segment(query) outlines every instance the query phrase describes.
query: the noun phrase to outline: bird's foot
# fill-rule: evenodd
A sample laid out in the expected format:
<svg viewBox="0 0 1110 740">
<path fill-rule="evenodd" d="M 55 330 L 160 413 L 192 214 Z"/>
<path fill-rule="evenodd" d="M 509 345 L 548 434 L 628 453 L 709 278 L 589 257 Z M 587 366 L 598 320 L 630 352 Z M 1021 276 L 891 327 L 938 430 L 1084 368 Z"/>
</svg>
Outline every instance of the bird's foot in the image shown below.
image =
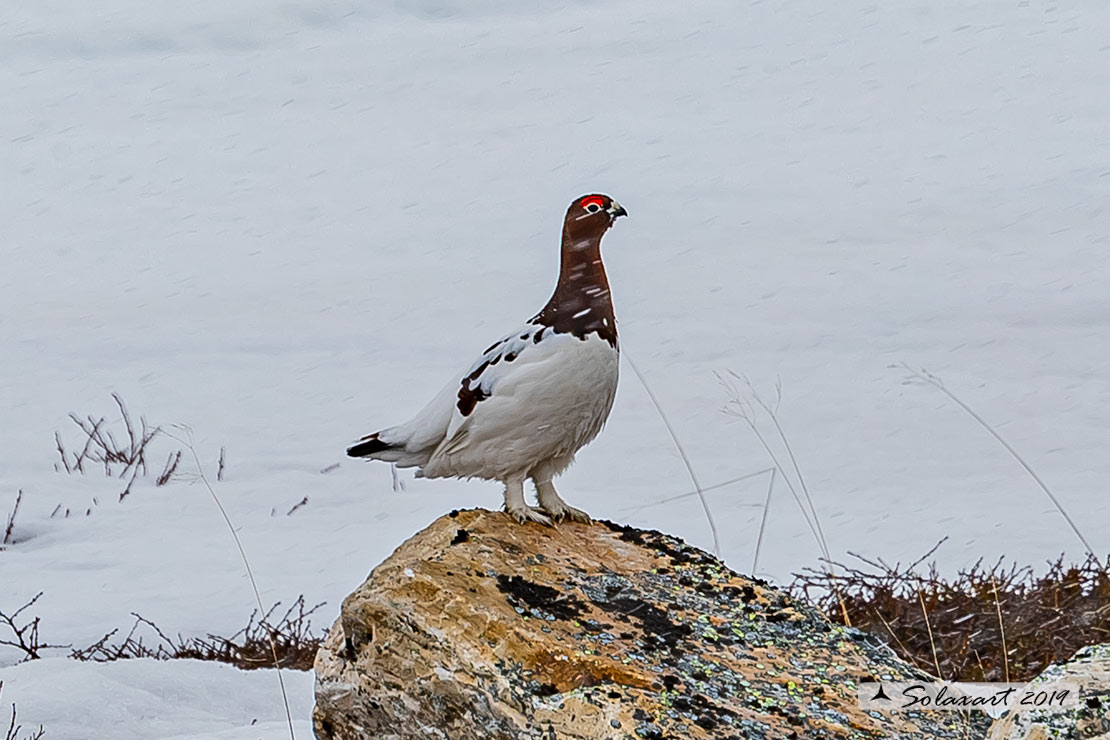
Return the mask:
<svg viewBox="0 0 1110 740">
<path fill-rule="evenodd" d="M 559 522 L 566 520 L 588 524 L 592 522 L 591 517 L 583 511 L 573 507 L 566 503 L 558 494 L 550 480 L 534 479 L 539 507 L 554 521 Z"/>
<path fill-rule="evenodd" d="M 554 526 L 552 519 L 547 516 L 544 511 L 536 507 L 522 506 L 505 507 L 505 512 L 519 523 L 524 524 L 529 521 L 538 523 L 547 526 Z"/>
<path fill-rule="evenodd" d="M 555 522 L 569 521 L 587 524 L 592 523 L 592 518 L 585 512 L 581 510 L 570 506 L 561 500 L 557 500 L 557 503 L 547 502 L 543 507 L 543 511 Z"/>
</svg>

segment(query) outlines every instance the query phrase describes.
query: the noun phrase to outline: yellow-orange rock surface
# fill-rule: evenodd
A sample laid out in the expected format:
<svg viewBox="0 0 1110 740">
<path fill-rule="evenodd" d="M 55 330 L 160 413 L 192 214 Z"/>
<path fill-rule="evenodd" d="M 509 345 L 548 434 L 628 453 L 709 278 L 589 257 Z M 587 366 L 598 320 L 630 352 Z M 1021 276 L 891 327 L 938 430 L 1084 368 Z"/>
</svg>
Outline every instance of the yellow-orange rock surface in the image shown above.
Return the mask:
<svg viewBox="0 0 1110 740">
<path fill-rule="evenodd" d="M 407 541 L 349 597 L 316 660 L 315 732 L 320 740 L 516 740 L 612 740 L 739 738 L 967 738 L 967 721 L 956 713 L 886 715 L 857 708 L 856 684 L 866 680 L 910 680 L 925 677 L 872 639 L 832 624 L 779 589 L 732 572 L 715 558 L 667 535 L 608 524 L 519 525 L 502 513 L 475 510 L 450 513 Z"/>
</svg>

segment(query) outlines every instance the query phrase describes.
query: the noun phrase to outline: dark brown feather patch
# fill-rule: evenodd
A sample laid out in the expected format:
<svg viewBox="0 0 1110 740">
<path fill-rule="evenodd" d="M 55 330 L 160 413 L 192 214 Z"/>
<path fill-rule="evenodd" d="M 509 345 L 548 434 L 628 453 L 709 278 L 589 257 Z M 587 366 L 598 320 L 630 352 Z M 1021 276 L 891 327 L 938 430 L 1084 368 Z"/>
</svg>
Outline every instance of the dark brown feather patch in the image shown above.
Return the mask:
<svg viewBox="0 0 1110 740">
<path fill-rule="evenodd" d="M 579 199 L 571 207 L 566 216 L 563 230 L 560 273 L 554 293 L 542 310 L 530 322 L 550 329 L 558 333 L 568 333 L 584 341 L 590 333 L 595 333 L 615 349 L 617 345 L 616 321 L 610 294 L 610 288 L 600 252 L 601 239 L 613 222 L 606 211 L 602 210 L 591 216 L 582 217 L 580 203 L 585 199 Z M 606 208 L 612 203 L 606 196 L 586 196 L 602 198 Z M 542 330 L 533 341 L 539 342 Z"/>
<path fill-rule="evenodd" d="M 472 375 L 463 380 L 458 395 L 457 407 L 464 418 L 472 413 L 478 402 L 482 401 L 490 396 L 482 389 L 481 385 L 471 388 L 471 383 L 478 378 Z"/>
</svg>

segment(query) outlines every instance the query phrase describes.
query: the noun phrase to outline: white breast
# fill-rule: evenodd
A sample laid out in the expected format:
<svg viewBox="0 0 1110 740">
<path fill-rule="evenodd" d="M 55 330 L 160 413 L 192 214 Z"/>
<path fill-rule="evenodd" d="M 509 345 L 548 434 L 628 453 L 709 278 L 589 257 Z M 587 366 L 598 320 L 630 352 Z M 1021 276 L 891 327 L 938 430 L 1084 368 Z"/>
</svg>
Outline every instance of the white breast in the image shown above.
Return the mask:
<svg viewBox="0 0 1110 740">
<path fill-rule="evenodd" d="M 476 403 L 466 416 L 456 406 L 444 440 L 421 471 L 425 477 L 459 476 L 498 479 L 524 475 L 542 463 L 562 469 L 571 462 L 574 453 L 597 435 L 611 411 L 618 380 L 619 353 L 594 333 L 583 339 L 546 331 L 539 342 L 528 341 L 522 345 L 510 334 L 518 349 L 512 360 L 502 359 L 483 370 L 477 381 L 489 396 Z"/>
</svg>

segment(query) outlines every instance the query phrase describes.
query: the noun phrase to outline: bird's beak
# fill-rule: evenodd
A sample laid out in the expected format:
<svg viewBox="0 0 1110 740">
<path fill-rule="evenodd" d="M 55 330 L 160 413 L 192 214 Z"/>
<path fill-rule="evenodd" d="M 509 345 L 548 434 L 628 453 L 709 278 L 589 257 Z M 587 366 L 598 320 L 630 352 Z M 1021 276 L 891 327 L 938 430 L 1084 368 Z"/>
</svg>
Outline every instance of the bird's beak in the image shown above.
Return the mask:
<svg viewBox="0 0 1110 740">
<path fill-rule="evenodd" d="M 621 216 L 628 216 L 627 212 L 624 207 L 615 201 L 612 201 L 611 206 L 607 209 L 613 220 Z"/>
</svg>

